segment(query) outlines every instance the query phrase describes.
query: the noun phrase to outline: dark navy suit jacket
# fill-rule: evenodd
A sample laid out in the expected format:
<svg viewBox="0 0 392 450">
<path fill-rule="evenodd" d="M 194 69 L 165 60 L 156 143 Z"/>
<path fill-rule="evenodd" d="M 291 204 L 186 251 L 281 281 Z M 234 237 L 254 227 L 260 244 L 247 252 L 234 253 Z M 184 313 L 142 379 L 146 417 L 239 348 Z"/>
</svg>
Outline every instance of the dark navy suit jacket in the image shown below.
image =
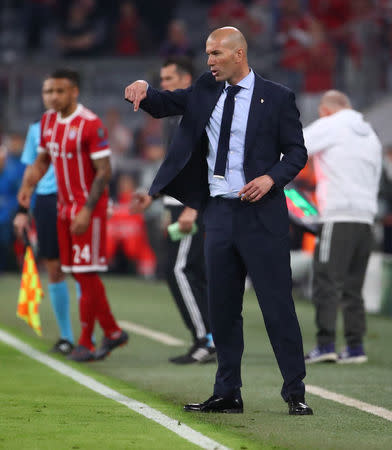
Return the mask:
<svg viewBox="0 0 392 450">
<path fill-rule="evenodd" d="M 293 92 L 281 85 L 264 79 L 255 73 L 255 83 L 249 113 L 245 138 L 244 171 L 246 182 L 265 174 L 271 176 L 275 183 L 273 189 L 254 205 L 258 208 L 258 215 L 270 232 L 276 235 L 283 235 L 288 233 L 288 216 L 283 187 L 293 179 L 307 162 L 307 152 L 304 144 L 301 126 Z M 189 89 L 173 91 L 159 91 L 149 87 L 147 93 L 147 98 L 141 102 L 141 108 L 156 118 L 179 115 L 183 117 L 168 149 L 167 155 L 156 176 L 149 193 L 154 196 L 160 193 L 164 193 L 174 197 L 189 206 L 203 211 L 209 196 L 208 176 L 206 157 L 208 149 L 208 141 L 205 128 L 224 87 L 224 82 L 216 82 L 211 73 L 205 73 Z"/>
</svg>

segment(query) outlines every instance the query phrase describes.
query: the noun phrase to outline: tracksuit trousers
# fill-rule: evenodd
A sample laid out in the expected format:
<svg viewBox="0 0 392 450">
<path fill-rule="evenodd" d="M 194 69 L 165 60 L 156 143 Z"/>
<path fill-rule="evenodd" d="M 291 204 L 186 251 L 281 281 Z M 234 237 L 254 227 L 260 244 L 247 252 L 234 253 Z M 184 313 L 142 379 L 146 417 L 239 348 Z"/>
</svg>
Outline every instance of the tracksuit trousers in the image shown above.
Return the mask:
<svg viewBox="0 0 392 450">
<path fill-rule="evenodd" d="M 169 287 L 185 324 L 190 331 L 195 342 L 201 339 L 205 338 L 206 334 L 210 333 L 210 327 L 208 319 L 207 289 L 206 282 L 204 256 L 204 234 L 202 224 L 198 217 L 196 224 L 199 230 L 193 235 L 189 235 L 178 241 L 172 241 L 168 235 L 168 252 L 166 276 Z M 177 221 L 184 208 L 183 206 L 166 206 L 170 212 L 172 224 Z"/>
<path fill-rule="evenodd" d="M 364 301 L 362 295 L 362 289 L 372 245 L 372 233 L 371 224 L 351 222 L 327 222 L 322 225 L 315 251 L 314 262 L 313 299 L 316 309 L 317 340 L 319 346 L 324 346 L 335 342 L 337 311 L 340 306 L 343 314 L 344 332 L 345 338 L 348 346 L 353 347 L 361 344 L 366 330 Z"/>
</svg>

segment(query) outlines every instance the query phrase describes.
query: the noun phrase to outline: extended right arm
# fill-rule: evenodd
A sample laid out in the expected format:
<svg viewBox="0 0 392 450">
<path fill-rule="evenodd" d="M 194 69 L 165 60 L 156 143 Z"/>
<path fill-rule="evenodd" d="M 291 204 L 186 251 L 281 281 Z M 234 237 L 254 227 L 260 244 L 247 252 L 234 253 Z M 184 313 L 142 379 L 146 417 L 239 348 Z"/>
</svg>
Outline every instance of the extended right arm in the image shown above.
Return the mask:
<svg viewBox="0 0 392 450">
<path fill-rule="evenodd" d="M 160 91 L 153 88 L 144 80 L 138 80 L 125 88 L 125 99 L 134 104 L 134 111 L 137 111 L 140 107 L 154 117 L 159 118 L 170 116 L 183 115 L 185 111 L 189 93 L 192 91 L 192 87 L 185 89 L 181 89 L 173 91 Z"/>
</svg>

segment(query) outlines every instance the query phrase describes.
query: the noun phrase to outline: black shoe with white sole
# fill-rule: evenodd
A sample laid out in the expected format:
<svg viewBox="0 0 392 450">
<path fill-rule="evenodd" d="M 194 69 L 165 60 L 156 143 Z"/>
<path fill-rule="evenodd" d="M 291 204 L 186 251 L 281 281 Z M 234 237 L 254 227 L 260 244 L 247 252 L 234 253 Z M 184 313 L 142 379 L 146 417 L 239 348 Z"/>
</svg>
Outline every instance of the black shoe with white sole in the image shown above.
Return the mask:
<svg viewBox="0 0 392 450">
<path fill-rule="evenodd" d="M 208 339 L 202 339 L 204 340 L 197 341 L 189 350 L 185 355 L 181 355 L 177 357 L 171 358 L 170 357 L 169 361 L 175 364 L 181 365 L 192 364 L 203 364 L 216 361 L 216 351 L 215 347 L 207 346 Z"/>
<path fill-rule="evenodd" d="M 293 399 L 288 401 L 289 413 L 289 415 L 313 415 L 313 411 L 305 402 L 305 400 L 301 401 L 300 401 L 296 399 Z"/>
<path fill-rule="evenodd" d="M 74 348 L 74 345 L 69 341 L 65 339 L 60 338 L 54 345 L 51 349 L 50 352 L 55 353 L 60 353 L 63 355 L 67 355 L 71 353 Z"/>
</svg>

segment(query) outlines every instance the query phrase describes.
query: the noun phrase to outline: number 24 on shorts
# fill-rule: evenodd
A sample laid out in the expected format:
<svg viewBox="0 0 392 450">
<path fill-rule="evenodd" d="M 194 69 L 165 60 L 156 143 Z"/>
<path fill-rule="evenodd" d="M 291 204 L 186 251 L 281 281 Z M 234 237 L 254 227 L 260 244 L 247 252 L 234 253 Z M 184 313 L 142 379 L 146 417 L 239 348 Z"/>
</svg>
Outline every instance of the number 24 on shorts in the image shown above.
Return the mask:
<svg viewBox="0 0 392 450">
<path fill-rule="evenodd" d="M 74 252 L 73 263 L 75 264 L 79 264 L 83 261 L 82 260 L 86 263 L 89 263 L 90 261 L 91 256 L 90 251 L 90 246 L 89 244 L 83 245 L 85 246 L 81 249 L 80 245 L 74 244 L 72 247 Z"/>
</svg>

